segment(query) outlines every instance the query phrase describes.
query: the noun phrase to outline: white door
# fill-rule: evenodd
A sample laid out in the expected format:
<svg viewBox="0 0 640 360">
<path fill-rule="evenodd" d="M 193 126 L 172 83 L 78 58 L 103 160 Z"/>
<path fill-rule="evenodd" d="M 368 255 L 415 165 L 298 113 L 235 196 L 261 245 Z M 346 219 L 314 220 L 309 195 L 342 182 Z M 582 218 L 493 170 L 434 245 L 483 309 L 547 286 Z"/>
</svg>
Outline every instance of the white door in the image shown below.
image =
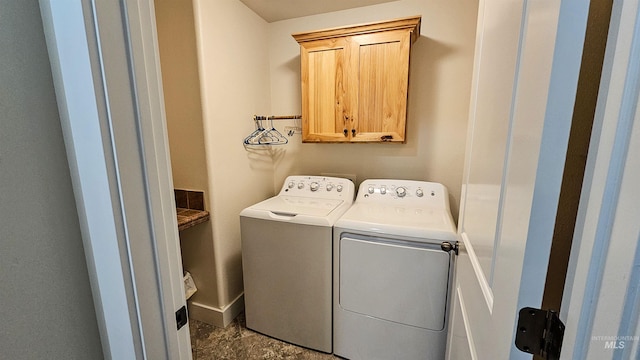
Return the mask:
<svg viewBox="0 0 640 360">
<path fill-rule="evenodd" d="M 522 353 L 513 345 L 518 309 L 528 306 L 539 307 L 541 303 L 578 77 L 589 2 L 564 1 L 480 0 L 479 12 L 463 193 L 459 223 L 461 250 L 458 257 L 447 355 L 449 359 L 508 359 L 531 358 L 530 354 Z"/>
</svg>

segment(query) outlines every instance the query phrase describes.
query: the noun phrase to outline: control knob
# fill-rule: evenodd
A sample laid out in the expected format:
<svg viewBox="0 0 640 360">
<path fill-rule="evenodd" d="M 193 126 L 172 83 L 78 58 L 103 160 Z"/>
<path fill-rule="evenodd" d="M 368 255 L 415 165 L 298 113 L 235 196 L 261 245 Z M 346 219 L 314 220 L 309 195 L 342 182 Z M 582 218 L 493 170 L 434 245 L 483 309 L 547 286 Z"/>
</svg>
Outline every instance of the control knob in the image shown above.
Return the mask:
<svg viewBox="0 0 640 360">
<path fill-rule="evenodd" d="M 297 189 L 302 189 L 304 187 L 304 183 L 303 182 L 299 182 L 297 186 L 299 188 Z"/>
<path fill-rule="evenodd" d="M 343 188 L 343 186 L 341 185 L 337 185 L 336 189 L 338 192 L 342 192 Z"/>
<path fill-rule="evenodd" d="M 312 182 L 310 185 L 310 190 L 314 192 L 318 190 L 319 186 L 320 185 L 316 182 Z"/>
<path fill-rule="evenodd" d="M 419 197 L 423 197 L 424 193 L 422 189 L 421 190 L 420 188 L 416 190 L 416 195 Z"/>
<path fill-rule="evenodd" d="M 381 186 L 380 189 L 380 194 L 384 195 L 385 193 L 386 195 L 387 188 L 386 190 L 386 186 Z"/>
<path fill-rule="evenodd" d="M 333 189 L 333 185 L 331 184 L 327 184 L 326 186 L 326 190 L 329 191 L 331 191 Z"/>
<path fill-rule="evenodd" d="M 369 186 L 368 188 L 368 192 L 369 194 L 373 194 L 375 190 L 375 188 L 373 186 Z"/>
<path fill-rule="evenodd" d="M 406 189 L 403 187 L 400 187 L 396 188 L 396 195 L 401 198 L 405 196 L 406 194 Z"/>
<path fill-rule="evenodd" d="M 292 181 L 291 180 L 288 184 L 288 188 L 290 188 L 290 189 L 294 187 L 295 185 L 296 184 Z"/>
</svg>

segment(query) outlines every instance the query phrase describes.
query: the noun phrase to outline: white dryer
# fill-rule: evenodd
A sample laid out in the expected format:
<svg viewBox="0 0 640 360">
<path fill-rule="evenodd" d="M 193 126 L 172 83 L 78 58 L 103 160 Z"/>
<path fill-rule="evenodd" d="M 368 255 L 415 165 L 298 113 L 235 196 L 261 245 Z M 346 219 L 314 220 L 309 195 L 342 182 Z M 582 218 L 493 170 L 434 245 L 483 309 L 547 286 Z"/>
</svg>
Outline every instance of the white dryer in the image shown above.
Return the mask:
<svg viewBox="0 0 640 360">
<path fill-rule="evenodd" d="M 350 359 L 433 359 L 444 360 L 447 333 L 449 293 L 452 282 L 453 259 L 456 248 L 456 229 L 450 213 L 447 190 L 442 184 L 403 180 L 365 180 L 360 186 L 355 203 L 334 225 L 334 354 Z"/>
<path fill-rule="evenodd" d="M 352 204 L 355 191 L 354 185 L 349 179 L 309 176 L 289 176 L 278 195 L 247 208 L 240 213 L 246 325 L 253 330 L 298 345 L 328 353 L 332 352 L 332 234 L 333 224 Z"/>
</svg>

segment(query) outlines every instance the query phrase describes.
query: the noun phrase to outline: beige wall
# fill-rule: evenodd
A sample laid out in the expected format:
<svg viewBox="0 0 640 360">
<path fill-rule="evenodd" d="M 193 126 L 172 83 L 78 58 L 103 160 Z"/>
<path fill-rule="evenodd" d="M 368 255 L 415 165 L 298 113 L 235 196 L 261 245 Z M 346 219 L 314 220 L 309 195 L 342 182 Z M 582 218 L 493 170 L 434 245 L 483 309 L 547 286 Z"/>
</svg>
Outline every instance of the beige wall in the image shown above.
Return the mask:
<svg viewBox="0 0 640 360">
<path fill-rule="evenodd" d="M 343 173 L 357 175 L 358 182 L 368 178 L 400 178 L 440 182 L 449 188 L 452 212 L 457 219 L 462 178 L 477 11 L 477 1 L 455 0 L 403 0 L 379 5 L 270 23 L 269 35 L 272 108 L 274 114 L 301 113 L 300 67 L 299 48 L 291 33 L 422 14 L 421 36 L 412 49 L 406 144 L 301 144 L 299 136 L 286 147 L 286 153 L 276 170 L 275 187 L 279 188 L 287 175 L 296 174 Z"/>
<path fill-rule="evenodd" d="M 243 292 L 242 276 L 239 214 L 242 209 L 273 194 L 273 154 L 254 154 L 245 150 L 242 141 L 253 129 L 252 115 L 269 113 L 270 107 L 268 52 L 268 24 L 238 0 L 194 0 L 203 112 L 205 141 L 209 186 L 208 198 L 212 215 L 213 251 L 217 282 L 218 298 L 216 302 L 206 304 L 221 309 L 228 305 Z"/>
<path fill-rule="evenodd" d="M 193 6 L 191 0 L 155 0 L 155 7 L 163 86 L 170 152 L 174 187 L 180 189 L 200 190 L 209 195 L 208 178 L 202 113 Z M 211 226 L 207 224 L 180 232 L 183 267 L 192 274 L 199 290 L 191 300 L 215 306 L 218 302 L 218 291 L 214 253 L 214 244 Z M 205 198 L 205 208 L 210 209 L 210 202 Z"/>
<path fill-rule="evenodd" d="M 202 118 L 202 111 L 193 8 L 191 0 L 156 0 L 155 5 L 161 61 L 163 88 L 165 99 L 165 109 L 168 120 L 167 124 L 169 135 L 174 186 L 183 189 L 206 190 L 208 185 Z"/>
<path fill-rule="evenodd" d="M 246 152 L 241 141 L 254 129 L 252 120 L 253 114 L 268 114 L 270 106 L 267 35 L 268 31 L 267 23 L 237 0 L 156 0 L 155 5 L 174 186 L 178 188 L 205 191 L 205 207 L 212 214 L 209 222 L 180 232 L 183 267 L 193 275 L 198 291 L 191 299 L 191 316 L 220 326 L 220 316 L 243 291 L 240 246 L 239 212 L 245 207 L 273 195 L 274 154 Z"/>
</svg>

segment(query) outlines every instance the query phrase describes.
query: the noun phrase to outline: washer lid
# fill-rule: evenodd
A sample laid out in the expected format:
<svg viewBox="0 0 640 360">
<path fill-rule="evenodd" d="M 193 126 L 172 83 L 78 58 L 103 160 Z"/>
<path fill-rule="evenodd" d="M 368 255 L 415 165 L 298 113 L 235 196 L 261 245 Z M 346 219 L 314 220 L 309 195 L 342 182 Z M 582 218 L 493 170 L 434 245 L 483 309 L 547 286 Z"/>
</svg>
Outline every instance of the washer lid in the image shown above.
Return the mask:
<svg viewBox="0 0 640 360">
<path fill-rule="evenodd" d="M 266 211 L 281 215 L 295 216 L 300 215 L 318 217 L 326 217 L 334 210 L 340 206 L 345 201 L 334 199 L 326 199 L 306 197 L 280 195 L 265 200 L 250 207 L 251 210 Z"/>
<path fill-rule="evenodd" d="M 364 204 L 356 202 L 334 225 L 343 229 L 364 231 L 382 234 L 404 236 L 430 240 L 456 241 L 456 229 L 449 212 L 442 209 L 407 207 L 403 206 L 391 206 L 387 204 L 380 204 L 370 203 Z"/>
</svg>

